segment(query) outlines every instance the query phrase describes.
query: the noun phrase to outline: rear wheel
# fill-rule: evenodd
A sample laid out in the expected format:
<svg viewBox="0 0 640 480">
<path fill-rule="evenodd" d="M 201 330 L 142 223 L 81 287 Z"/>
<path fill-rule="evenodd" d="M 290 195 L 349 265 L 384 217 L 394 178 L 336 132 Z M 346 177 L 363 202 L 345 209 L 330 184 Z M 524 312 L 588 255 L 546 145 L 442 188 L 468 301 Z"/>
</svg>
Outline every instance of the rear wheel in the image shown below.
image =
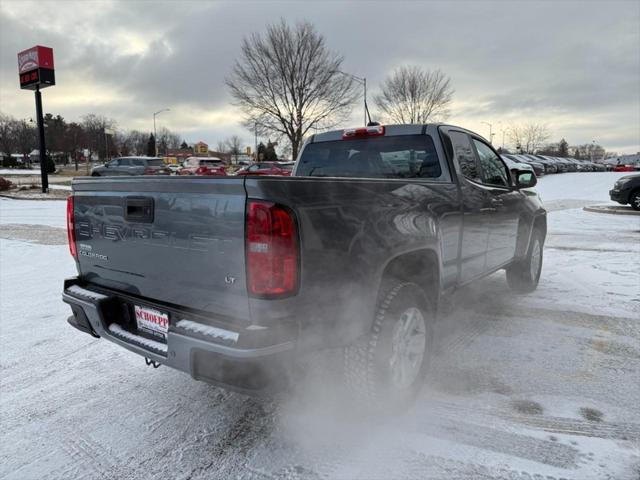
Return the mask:
<svg viewBox="0 0 640 480">
<path fill-rule="evenodd" d="M 633 192 L 630 197 L 630 204 L 633 210 L 640 211 L 640 190 L 636 190 L 638 191 Z"/>
<path fill-rule="evenodd" d="M 507 282 L 511 290 L 517 293 L 529 293 L 534 291 L 537 287 L 540 277 L 543 259 L 543 237 L 542 232 L 538 229 L 534 229 L 527 254 L 525 258 L 508 267 L 506 271 Z"/>
<path fill-rule="evenodd" d="M 432 340 L 432 323 L 433 309 L 419 286 L 413 283 L 395 280 L 385 282 L 379 295 L 374 321 L 370 332 L 354 344 L 344 349 L 344 374 L 347 385 L 358 403 L 373 409 L 391 405 L 406 405 L 413 400 L 421 388 L 428 369 Z"/>
<path fill-rule="evenodd" d="M 100 175 L 99 173 L 95 172 L 90 175 L 94 177 L 99 177 Z"/>
</svg>

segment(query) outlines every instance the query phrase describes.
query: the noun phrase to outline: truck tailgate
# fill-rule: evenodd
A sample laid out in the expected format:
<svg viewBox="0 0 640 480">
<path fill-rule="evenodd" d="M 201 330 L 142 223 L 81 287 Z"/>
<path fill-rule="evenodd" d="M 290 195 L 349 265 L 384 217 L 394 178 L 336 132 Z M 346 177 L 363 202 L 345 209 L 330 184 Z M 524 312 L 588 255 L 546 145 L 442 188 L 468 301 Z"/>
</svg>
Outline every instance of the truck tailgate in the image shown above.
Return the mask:
<svg viewBox="0 0 640 480">
<path fill-rule="evenodd" d="M 243 178 L 187 177 L 129 177 L 114 179 L 83 179 L 74 181 L 75 228 L 80 277 L 89 283 L 156 301 L 210 313 L 232 321 L 249 319 L 248 301 L 246 288 L 244 240 L 246 195 Z"/>
</svg>

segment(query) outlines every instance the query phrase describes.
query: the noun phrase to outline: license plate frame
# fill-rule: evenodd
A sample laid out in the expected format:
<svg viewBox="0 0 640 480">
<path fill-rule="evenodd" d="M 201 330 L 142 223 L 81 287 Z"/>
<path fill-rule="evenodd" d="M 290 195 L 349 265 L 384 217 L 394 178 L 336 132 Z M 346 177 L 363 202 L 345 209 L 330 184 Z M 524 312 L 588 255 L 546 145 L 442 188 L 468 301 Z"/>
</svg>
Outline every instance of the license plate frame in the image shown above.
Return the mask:
<svg viewBox="0 0 640 480">
<path fill-rule="evenodd" d="M 154 308 L 138 305 L 134 305 L 134 314 L 138 331 L 159 339 L 166 342 L 169 325 L 169 314 L 158 310 Z"/>
</svg>

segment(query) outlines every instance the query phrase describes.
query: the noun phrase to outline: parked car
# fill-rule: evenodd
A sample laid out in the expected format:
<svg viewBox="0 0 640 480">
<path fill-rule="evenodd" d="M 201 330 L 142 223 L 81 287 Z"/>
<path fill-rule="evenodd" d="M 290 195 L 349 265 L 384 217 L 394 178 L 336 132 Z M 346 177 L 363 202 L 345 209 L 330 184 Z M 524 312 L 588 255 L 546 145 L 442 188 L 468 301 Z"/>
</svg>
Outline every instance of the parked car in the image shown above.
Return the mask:
<svg viewBox="0 0 640 480">
<path fill-rule="evenodd" d="M 216 157 L 190 157 L 185 160 L 182 168 L 178 170 L 178 175 L 188 175 L 211 176 L 226 176 L 226 172 L 225 167 L 221 159 Z"/>
<path fill-rule="evenodd" d="M 286 176 L 290 176 L 295 162 L 259 162 L 243 167 L 236 172 L 236 175 L 267 175 Z"/>
<path fill-rule="evenodd" d="M 172 174 L 177 174 L 178 172 L 182 167 L 181 165 L 177 164 L 167 164 L 167 168 L 169 169 Z"/>
<path fill-rule="evenodd" d="M 546 213 L 535 191 L 536 177 L 530 170 L 520 170 L 513 176 L 489 142 L 472 132 L 452 125 L 379 125 L 313 134 L 303 147 L 291 177 L 240 176 L 212 177 L 196 183 L 180 177 L 151 182 L 148 178 L 110 180 L 75 179 L 67 205 L 67 225 L 70 251 L 79 273 L 64 283 L 63 300 L 71 306 L 70 324 L 84 332 L 108 340 L 145 358 L 149 365 L 165 365 L 188 373 L 196 379 L 252 394 L 279 388 L 296 368 L 299 357 L 315 350 L 341 348 L 344 376 L 355 397 L 368 406 L 410 401 L 420 390 L 432 354 L 433 326 L 439 303 L 447 300 L 458 287 L 504 269 L 509 287 L 516 293 L 532 292 L 539 283 L 547 227 Z M 114 361 L 109 369 L 126 369 L 129 363 Z"/>
<path fill-rule="evenodd" d="M 537 177 L 542 177 L 545 173 L 545 165 L 539 162 L 530 159 L 521 155 L 513 154 L 506 154 L 502 156 L 512 160 L 513 161 L 522 164 L 530 165 L 533 169 Z"/>
<path fill-rule="evenodd" d="M 579 159 L 573 159 L 573 160 L 578 166 L 578 171 L 584 171 L 591 172 L 596 170 L 595 165 L 595 164 L 587 160 Z"/>
<path fill-rule="evenodd" d="M 615 183 L 612 190 L 609 192 L 611 200 L 624 205 L 628 204 L 635 210 L 640 210 L 640 173 L 619 178 Z"/>
<path fill-rule="evenodd" d="M 601 163 L 595 162 L 589 162 L 592 164 L 594 172 L 595 171 L 609 171 L 608 166 L 609 165 Z"/>
<path fill-rule="evenodd" d="M 531 157 L 539 160 L 540 161 L 546 162 L 555 167 L 555 173 L 564 173 L 568 171 L 567 165 L 563 162 L 560 161 L 554 157 L 542 155 L 530 155 Z"/>
<path fill-rule="evenodd" d="M 635 166 L 631 165 L 615 165 L 613 169 L 614 172 L 631 172 L 636 171 L 636 170 Z"/>
<path fill-rule="evenodd" d="M 508 155 L 500 154 L 501 158 L 507 166 L 512 175 L 516 175 L 517 177 L 518 172 L 524 170 L 528 170 L 535 174 L 535 170 L 530 164 L 519 162 L 512 160 Z"/>
<path fill-rule="evenodd" d="M 153 157 L 121 157 L 116 158 L 105 164 L 100 166 L 94 167 L 91 172 L 91 176 L 127 176 L 150 175 L 169 175 L 171 172 L 164 163 L 161 158 Z"/>
<path fill-rule="evenodd" d="M 531 164 L 536 163 L 543 165 L 544 171 L 545 174 L 558 173 L 558 167 L 556 163 L 552 161 L 541 156 L 532 157 L 531 155 L 519 154 L 513 156 L 524 161 Z"/>
</svg>

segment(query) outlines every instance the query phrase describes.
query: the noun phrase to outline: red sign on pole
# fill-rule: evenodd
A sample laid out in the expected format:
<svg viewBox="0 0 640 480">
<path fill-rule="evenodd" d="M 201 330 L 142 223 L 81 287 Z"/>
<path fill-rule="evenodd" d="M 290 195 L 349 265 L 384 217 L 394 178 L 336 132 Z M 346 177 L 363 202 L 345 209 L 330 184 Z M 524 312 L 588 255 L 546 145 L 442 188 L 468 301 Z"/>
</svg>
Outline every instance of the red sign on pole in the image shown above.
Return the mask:
<svg viewBox="0 0 640 480">
<path fill-rule="evenodd" d="M 40 46 L 36 46 L 18 53 L 18 68 L 21 88 L 35 90 L 37 86 L 44 88 L 50 86 L 55 85 L 54 62 L 53 57 L 53 49 L 48 47 Z"/>
</svg>

